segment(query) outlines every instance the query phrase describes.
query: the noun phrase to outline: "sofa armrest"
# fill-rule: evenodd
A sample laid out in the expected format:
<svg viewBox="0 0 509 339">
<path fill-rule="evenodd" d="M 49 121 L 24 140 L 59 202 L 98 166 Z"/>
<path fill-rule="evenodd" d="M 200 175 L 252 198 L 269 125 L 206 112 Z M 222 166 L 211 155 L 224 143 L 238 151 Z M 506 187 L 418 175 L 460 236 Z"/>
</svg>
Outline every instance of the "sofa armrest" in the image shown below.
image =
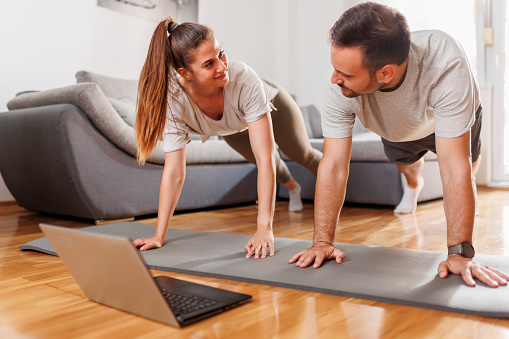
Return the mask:
<svg viewBox="0 0 509 339">
<path fill-rule="evenodd" d="M 133 155 L 136 155 L 136 146 L 134 133 L 134 129 L 127 125 L 113 108 L 97 84 L 93 83 L 82 83 L 74 85 L 45 91 L 24 94 L 14 98 L 8 102 L 7 107 L 11 110 L 61 104 L 72 104 L 80 108 L 88 117 L 99 131 L 120 148 Z"/>
<path fill-rule="evenodd" d="M 134 129 L 125 122 L 114 109 L 98 85 L 94 83 L 80 83 L 75 85 L 44 91 L 23 94 L 10 100 L 7 105 L 10 110 L 61 104 L 72 104 L 80 108 L 87 116 L 98 130 L 119 148 L 135 157 L 137 150 Z M 149 162 L 164 162 L 164 153 L 161 148 L 156 148 Z M 154 161 L 151 159 L 157 159 L 160 161 Z"/>
<path fill-rule="evenodd" d="M 9 190 L 19 204 L 26 209 L 48 213 L 66 215 L 95 220 L 130 217 L 136 215 L 156 213 L 157 209 L 158 192 L 163 166 L 149 164 L 140 167 L 132 156 L 117 147 L 92 125 L 90 119 L 79 107 L 69 104 L 58 104 L 22 109 L 0 113 L 0 171 Z"/>
</svg>

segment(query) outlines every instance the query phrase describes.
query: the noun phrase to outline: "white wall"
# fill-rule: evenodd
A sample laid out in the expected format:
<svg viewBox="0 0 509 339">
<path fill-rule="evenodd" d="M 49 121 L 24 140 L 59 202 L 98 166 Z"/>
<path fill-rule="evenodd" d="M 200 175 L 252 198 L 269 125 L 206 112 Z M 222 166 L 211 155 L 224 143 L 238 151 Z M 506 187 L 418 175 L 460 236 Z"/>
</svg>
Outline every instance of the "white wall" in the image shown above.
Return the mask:
<svg viewBox="0 0 509 339">
<path fill-rule="evenodd" d="M 353 0 L 338 1 L 334 0 L 308 1 L 304 0 L 235 0 L 202 0 L 199 4 L 199 21 L 211 27 L 215 32 L 218 39 L 222 43 L 229 58 L 246 62 L 262 77 L 276 81 L 297 97 L 299 105 L 316 104 L 319 108 L 322 90 L 330 76 L 331 69 L 328 44 L 325 36 L 334 23 L 345 10 L 359 1 Z"/>
<path fill-rule="evenodd" d="M 9 1 L 1 0 L 0 5 L 0 40 L 2 52 L 0 58 L 0 112 L 7 111 L 6 103 L 19 92 L 29 90 L 43 90 L 75 84 L 74 74 L 80 70 L 88 70 L 111 76 L 136 80 L 142 67 L 151 35 L 157 23 L 134 17 L 97 6 L 96 0 L 21 0 Z M 0 177 L 0 201 L 14 200 Z"/>
<path fill-rule="evenodd" d="M 18 92 L 26 90 L 41 90 L 70 85 L 75 82 L 74 73 L 84 69 L 122 78 L 137 78 L 143 63 L 150 38 L 156 23 L 120 13 L 98 6 L 95 0 L 17 0 L 15 1 L 3 1 L 0 5 L 0 38 L 2 49 L 0 68 L 0 111 L 6 110 L 6 103 Z"/>
</svg>

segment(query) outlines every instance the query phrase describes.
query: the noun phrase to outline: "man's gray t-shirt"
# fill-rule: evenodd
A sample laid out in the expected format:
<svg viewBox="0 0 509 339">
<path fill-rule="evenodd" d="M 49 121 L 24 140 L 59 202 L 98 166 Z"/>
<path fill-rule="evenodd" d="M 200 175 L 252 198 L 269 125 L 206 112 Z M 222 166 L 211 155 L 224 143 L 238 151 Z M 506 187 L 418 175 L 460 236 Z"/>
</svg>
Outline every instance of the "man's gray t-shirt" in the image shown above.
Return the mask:
<svg viewBox="0 0 509 339">
<path fill-rule="evenodd" d="M 457 41 L 445 33 L 437 30 L 412 32 L 407 72 L 404 81 L 398 89 L 390 92 L 376 92 L 352 98 L 344 97 L 338 84 L 329 84 L 322 100 L 322 126 L 324 138 L 342 138 L 351 136 L 356 115 L 363 125 L 383 138 L 393 142 L 400 142 L 417 140 L 435 133 L 440 137 L 449 138 L 461 136 L 469 130 L 475 121 L 475 113 L 480 104 L 479 88 L 470 68 L 466 55 Z"/>
</svg>

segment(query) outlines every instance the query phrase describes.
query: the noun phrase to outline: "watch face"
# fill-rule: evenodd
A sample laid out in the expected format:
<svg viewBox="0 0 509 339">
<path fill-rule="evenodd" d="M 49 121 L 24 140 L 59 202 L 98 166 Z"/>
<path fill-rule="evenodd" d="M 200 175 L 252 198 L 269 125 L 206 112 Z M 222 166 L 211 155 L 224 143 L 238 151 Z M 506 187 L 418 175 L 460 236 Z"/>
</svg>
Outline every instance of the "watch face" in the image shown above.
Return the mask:
<svg viewBox="0 0 509 339">
<path fill-rule="evenodd" d="M 462 249 L 463 255 L 467 258 L 473 258 L 475 254 L 475 251 L 472 245 L 468 242 L 465 242 L 460 245 L 462 245 Z"/>
</svg>

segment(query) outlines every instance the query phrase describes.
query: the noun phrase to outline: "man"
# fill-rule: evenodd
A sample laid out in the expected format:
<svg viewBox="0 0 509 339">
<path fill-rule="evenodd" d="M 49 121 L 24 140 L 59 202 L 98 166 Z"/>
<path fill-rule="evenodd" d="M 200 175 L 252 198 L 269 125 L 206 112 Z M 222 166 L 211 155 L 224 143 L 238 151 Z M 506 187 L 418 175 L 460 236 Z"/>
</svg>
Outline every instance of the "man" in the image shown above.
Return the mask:
<svg viewBox="0 0 509 339">
<path fill-rule="evenodd" d="M 473 173 L 479 162 L 480 144 L 481 110 L 478 87 L 461 46 L 451 37 L 441 31 L 421 31 L 410 34 L 406 20 L 403 15 L 383 5 L 372 3 L 363 3 L 351 8 L 343 14 L 330 31 L 331 51 L 331 62 L 334 69 L 330 84 L 323 99 L 322 126 L 325 139 L 323 157 L 318 170 L 315 201 L 315 232 L 312 247 L 293 256 L 289 262 L 305 268 L 314 262 L 313 268 L 319 268 L 323 260 L 334 259 L 340 264 L 346 255 L 333 246 L 336 224 L 344 201 L 352 143 L 352 129 L 356 115 L 363 125 L 381 136 L 387 156 L 408 179 L 403 198 L 395 212 L 413 212 L 423 181 L 421 175 L 423 163 L 422 157 L 429 149 L 437 154 L 444 191 L 444 206 L 447 223 L 447 244 L 450 256 L 438 266 L 438 275 L 443 279 L 450 273 L 461 274 L 467 285 L 475 286 L 475 277 L 492 287 L 507 285 L 508 275 L 473 261 L 472 237 L 475 215 L 475 198 Z"/>
</svg>

